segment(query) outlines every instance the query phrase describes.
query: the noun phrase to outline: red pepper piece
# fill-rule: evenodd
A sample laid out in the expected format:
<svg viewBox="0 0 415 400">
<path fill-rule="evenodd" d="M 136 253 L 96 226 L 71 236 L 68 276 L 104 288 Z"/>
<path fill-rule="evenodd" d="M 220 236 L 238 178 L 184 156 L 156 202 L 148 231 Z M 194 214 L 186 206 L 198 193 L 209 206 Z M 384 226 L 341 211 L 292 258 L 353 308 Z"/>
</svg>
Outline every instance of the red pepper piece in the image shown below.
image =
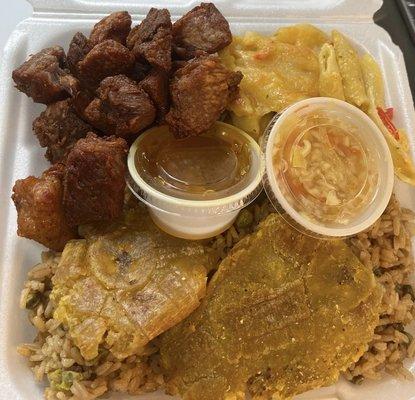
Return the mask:
<svg viewBox="0 0 415 400">
<path fill-rule="evenodd" d="M 377 110 L 378 114 L 385 126 L 394 137 L 396 140 L 400 140 L 400 138 L 399 133 L 397 129 L 394 125 L 391 119 L 390 115 L 392 114 L 393 117 L 393 109 L 389 108 L 391 109 L 383 110 L 382 108 L 378 107 L 377 106 Z"/>
<path fill-rule="evenodd" d="M 393 120 L 394 112 L 394 108 L 392 107 L 388 108 L 385 111 L 385 112 L 387 116 L 390 120 Z"/>
</svg>

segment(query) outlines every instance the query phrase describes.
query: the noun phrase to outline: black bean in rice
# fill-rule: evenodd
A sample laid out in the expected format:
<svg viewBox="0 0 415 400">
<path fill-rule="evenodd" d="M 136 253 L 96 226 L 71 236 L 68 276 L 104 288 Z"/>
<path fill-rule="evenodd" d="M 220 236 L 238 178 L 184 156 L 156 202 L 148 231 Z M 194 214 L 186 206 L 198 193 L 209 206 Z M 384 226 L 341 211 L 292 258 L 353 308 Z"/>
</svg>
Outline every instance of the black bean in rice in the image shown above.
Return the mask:
<svg viewBox="0 0 415 400">
<path fill-rule="evenodd" d="M 360 384 L 363 379 L 380 379 L 384 372 L 406 379 L 413 379 L 412 374 L 402 365 L 405 359 L 415 357 L 415 345 L 411 334 L 406 331 L 406 326 L 414 320 L 415 312 L 413 291 L 410 279 L 414 269 L 414 262 L 411 244 L 414 216 L 410 210 L 401 209 L 397 200 L 393 195 L 387 208 L 380 219 L 368 230 L 348 240 L 352 248 L 361 261 L 372 268 L 378 281 L 384 289 L 380 319 L 373 338 L 366 353 L 345 372 L 345 377 L 355 383 L 357 376 Z"/>
</svg>

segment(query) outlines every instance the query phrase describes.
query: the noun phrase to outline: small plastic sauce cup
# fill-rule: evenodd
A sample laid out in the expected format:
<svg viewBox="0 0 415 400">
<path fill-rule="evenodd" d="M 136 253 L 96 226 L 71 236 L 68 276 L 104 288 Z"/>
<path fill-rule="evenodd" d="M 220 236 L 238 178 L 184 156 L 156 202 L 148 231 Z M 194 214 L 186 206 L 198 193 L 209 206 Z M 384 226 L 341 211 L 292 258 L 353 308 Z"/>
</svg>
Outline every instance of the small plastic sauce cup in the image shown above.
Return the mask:
<svg viewBox="0 0 415 400">
<path fill-rule="evenodd" d="M 359 109 L 345 102 L 336 99 L 319 97 L 307 99 L 294 104 L 272 120 L 265 132 L 262 145 L 265 156 L 266 170 L 264 177 L 264 187 L 271 202 L 287 223 L 306 235 L 322 238 L 347 237 L 367 229 L 379 218 L 385 209 L 391 196 L 394 180 L 394 174 L 392 158 L 384 137 L 372 120 Z"/>
<path fill-rule="evenodd" d="M 128 172 L 127 183 L 133 194 L 147 205 L 153 220 L 161 229 L 174 236 L 189 239 L 205 239 L 219 234 L 231 226 L 240 211 L 257 197 L 262 189 L 262 181 L 265 165 L 260 147 L 248 134 L 233 126 L 217 121 L 213 128 L 206 133 L 207 144 L 198 139 L 189 139 L 189 144 L 184 150 L 180 148 L 182 142 L 176 141 L 165 126 L 152 128 L 139 136 L 130 148 L 128 156 Z M 221 160 L 231 171 L 235 163 L 236 155 L 241 148 L 237 145 L 226 147 L 224 152 L 216 151 L 215 140 L 221 140 L 227 135 L 244 142 L 245 160 L 249 167 L 242 174 L 243 178 L 228 189 L 222 181 L 230 180 L 229 174 L 219 168 Z M 209 190 L 209 182 L 206 188 L 206 195 L 199 193 L 186 193 L 186 180 L 190 179 L 198 191 L 205 175 L 212 175 L 217 180 L 215 184 L 218 190 Z M 205 152 L 213 152 L 211 166 L 206 161 L 197 166 L 199 158 L 203 158 Z M 171 153 L 175 153 L 173 160 Z"/>
</svg>

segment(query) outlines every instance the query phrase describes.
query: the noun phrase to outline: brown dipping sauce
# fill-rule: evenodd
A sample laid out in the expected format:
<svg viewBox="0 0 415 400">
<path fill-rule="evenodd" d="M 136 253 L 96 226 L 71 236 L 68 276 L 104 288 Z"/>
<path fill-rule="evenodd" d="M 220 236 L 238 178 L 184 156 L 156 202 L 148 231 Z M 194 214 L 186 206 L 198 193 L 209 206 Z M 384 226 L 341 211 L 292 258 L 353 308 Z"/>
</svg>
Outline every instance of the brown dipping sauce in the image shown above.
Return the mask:
<svg viewBox="0 0 415 400">
<path fill-rule="evenodd" d="M 178 140 L 170 133 L 167 126 L 158 127 L 148 131 L 140 142 L 135 157 L 135 165 L 139 174 L 145 182 L 158 191 L 174 197 L 192 200 L 213 200 L 230 196 L 239 192 L 247 183 L 251 166 L 251 157 L 248 139 L 241 135 L 237 128 L 217 123 L 213 128 L 201 135 Z"/>
</svg>

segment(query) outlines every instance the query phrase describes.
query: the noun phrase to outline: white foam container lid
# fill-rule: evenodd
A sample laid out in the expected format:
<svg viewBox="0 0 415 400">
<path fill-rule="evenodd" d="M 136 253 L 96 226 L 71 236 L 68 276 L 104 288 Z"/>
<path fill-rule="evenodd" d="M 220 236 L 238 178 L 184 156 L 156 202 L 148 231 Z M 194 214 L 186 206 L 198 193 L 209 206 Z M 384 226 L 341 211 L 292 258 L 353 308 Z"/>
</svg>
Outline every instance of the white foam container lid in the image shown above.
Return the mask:
<svg viewBox="0 0 415 400">
<path fill-rule="evenodd" d="M 13 88 L 11 77 L 12 70 L 24 62 L 28 55 L 55 44 L 62 45 L 66 50 L 74 33 L 80 31 L 87 33 L 95 22 L 104 15 L 117 10 L 129 10 L 135 22 L 139 22 L 151 6 L 169 8 L 174 20 L 201 2 L 193 0 L 148 0 L 140 2 L 136 0 L 31 0 L 34 10 L 33 16 L 18 25 L 8 41 L 2 61 L 0 85 L 0 300 L 0 400 L 39 400 L 43 398 L 43 387 L 35 382 L 24 358 L 15 353 L 18 343 L 32 341 L 35 332 L 28 322 L 26 312 L 19 309 L 19 297 L 27 272 L 40 258 L 41 246 L 31 241 L 16 237 L 16 212 L 10 197 L 14 180 L 31 175 L 38 175 L 48 166 L 44 154 L 31 130 L 32 121 L 44 108 Z M 415 114 L 402 53 L 384 30 L 373 23 L 372 16 L 381 5 L 382 0 L 216 0 L 215 4 L 229 20 L 233 34 L 240 34 L 248 30 L 270 33 L 285 25 L 303 22 L 312 23 L 329 32 L 333 28 L 340 30 L 361 45 L 361 50 L 370 52 L 380 64 L 386 82 L 386 104 L 395 107 L 395 125 L 405 128 L 409 134 L 411 153 L 415 157 Z M 341 379 L 336 385 L 299 395 L 298 400 L 415 400 L 415 381 L 399 381 L 389 376 L 379 382 L 368 382 L 360 386 L 355 386 Z M 398 182 L 395 190 L 402 205 L 415 209 L 415 189 Z M 172 398 L 158 392 L 138 397 L 143 400 L 162 400 Z M 112 394 L 110 399 L 130 399 L 128 395 Z M 415 361 L 410 361 L 407 366 L 415 373 Z"/>
</svg>

